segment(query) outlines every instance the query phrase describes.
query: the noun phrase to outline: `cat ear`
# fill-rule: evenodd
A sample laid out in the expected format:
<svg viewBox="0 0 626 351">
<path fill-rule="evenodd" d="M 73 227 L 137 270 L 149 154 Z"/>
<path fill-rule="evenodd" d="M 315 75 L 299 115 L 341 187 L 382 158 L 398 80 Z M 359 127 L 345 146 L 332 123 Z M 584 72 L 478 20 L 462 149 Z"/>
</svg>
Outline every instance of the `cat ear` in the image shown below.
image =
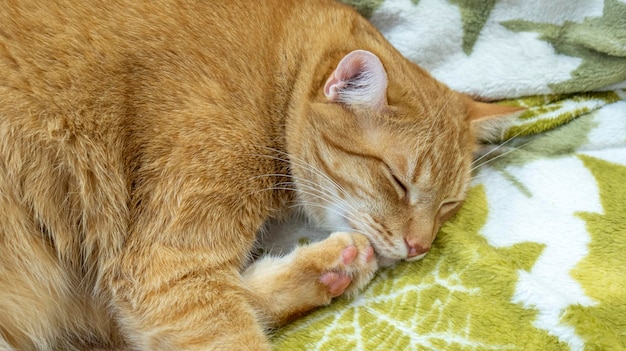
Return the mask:
<svg viewBox="0 0 626 351">
<path fill-rule="evenodd" d="M 497 140 L 502 137 L 502 133 L 519 115 L 525 111 L 525 108 L 519 107 L 500 105 L 475 101 L 469 97 L 464 95 L 463 98 L 466 105 L 467 113 L 467 117 L 470 123 L 473 133 L 478 141 L 492 141 Z"/>
<path fill-rule="evenodd" d="M 387 74 L 379 58 L 374 54 L 368 51 L 362 50 L 356 50 L 351 52 L 343 58 L 326 82 L 324 89 L 324 93 L 329 101 L 341 103 L 348 105 L 358 105 L 367 107 L 373 109 L 382 109 L 386 106 Z"/>
</svg>

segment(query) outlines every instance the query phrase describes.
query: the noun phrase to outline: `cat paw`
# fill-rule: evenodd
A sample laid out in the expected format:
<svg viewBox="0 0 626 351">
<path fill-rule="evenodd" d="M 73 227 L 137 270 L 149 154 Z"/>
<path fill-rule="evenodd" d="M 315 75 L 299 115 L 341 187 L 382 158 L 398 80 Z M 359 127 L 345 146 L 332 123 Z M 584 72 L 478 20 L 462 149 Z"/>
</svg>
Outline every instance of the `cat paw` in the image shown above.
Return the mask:
<svg viewBox="0 0 626 351">
<path fill-rule="evenodd" d="M 310 245 L 302 254 L 299 261 L 313 267 L 320 287 L 320 297 L 323 305 L 329 303 L 332 298 L 342 295 L 351 295 L 361 290 L 372 278 L 378 267 L 374 251 L 367 238 L 361 234 L 346 232 L 337 232 L 330 235 L 326 240 Z"/>
<path fill-rule="evenodd" d="M 367 238 L 360 234 L 348 232 L 335 232 L 322 241 L 298 247 L 288 255 L 280 257 L 266 256 L 256 261 L 243 272 L 242 276 L 247 286 L 258 298 L 261 303 L 257 308 L 268 325 L 279 326 L 291 321 L 316 308 L 330 303 L 333 298 L 342 295 L 352 295 L 358 292 L 371 281 L 379 266 L 374 251 Z"/>
</svg>

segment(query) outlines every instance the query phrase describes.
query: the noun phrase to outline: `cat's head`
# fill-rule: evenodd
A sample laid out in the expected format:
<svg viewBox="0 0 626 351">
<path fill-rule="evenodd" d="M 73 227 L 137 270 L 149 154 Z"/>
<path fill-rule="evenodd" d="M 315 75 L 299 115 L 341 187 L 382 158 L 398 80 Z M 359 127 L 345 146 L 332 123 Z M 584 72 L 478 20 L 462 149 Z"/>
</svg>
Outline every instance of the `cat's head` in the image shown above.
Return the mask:
<svg viewBox="0 0 626 351">
<path fill-rule="evenodd" d="M 441 224 L 455 214 L 463 202 L 470 178 L 472 158 L 477 146 L 478 134 L 484 133 L 497 117 L 509 115 L 519 109 L 475 102 L 466 96 L 450 90 L 416 66 L 402 59 L 393 58 L 388 71 L 377 56 L 368 51 L 356 50 L 343 57 L 309 104 L 303 120 L 296 130 L 297 140 L 290 143 L 292 158 L 291 166 L 300 199 L 306 213 L 320 224 L 331 230 L 351 230 L 366 234 L 384 265 L 403 259 L 420 259 L 429 250 Z"/>
</svg>

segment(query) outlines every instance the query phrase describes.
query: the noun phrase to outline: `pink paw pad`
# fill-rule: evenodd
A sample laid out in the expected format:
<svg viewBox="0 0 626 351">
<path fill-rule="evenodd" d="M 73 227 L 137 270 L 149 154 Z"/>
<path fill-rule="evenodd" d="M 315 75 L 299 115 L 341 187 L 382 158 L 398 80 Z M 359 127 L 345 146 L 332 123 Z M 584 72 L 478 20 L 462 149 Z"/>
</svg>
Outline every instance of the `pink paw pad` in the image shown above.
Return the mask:
<svg viewBox="0 0 626 351">
<path fill-rule="evenodd" d="M 351 264 L 355 259 L 357 257 L 358 251 L 355 245 L 350 245 L 344 249 L 342 253 L 342 255 L 343 263 L 347 265 Z"/>
<path fill-rule="evenodd" d="M 327 286 L 332 297 L 340 296 L 344 292 L 351 282 L 351 278 L 345 275 L 339 273 L 333 272 L 327 272 L 320 277 L 320 282 Z"/>
<path fill-rule="evenodd" d="M 365 250 L 366 262 L 371 262 L 374 257 L 374 250 L 372 246 L 370 246 Z"/>
</svg>

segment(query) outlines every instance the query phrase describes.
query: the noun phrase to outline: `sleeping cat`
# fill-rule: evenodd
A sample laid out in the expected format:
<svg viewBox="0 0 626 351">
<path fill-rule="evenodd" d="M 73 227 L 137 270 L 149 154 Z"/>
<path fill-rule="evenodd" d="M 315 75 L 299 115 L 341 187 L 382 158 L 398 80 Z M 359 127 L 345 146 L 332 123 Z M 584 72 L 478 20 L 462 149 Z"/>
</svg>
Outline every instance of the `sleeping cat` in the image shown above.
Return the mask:
<svg viewBox="0 0 626 351">
<path fill-rule="evenodd" d="M 265 333 L 342 294 L 354 293 L 368 283 L 379 264 L 421 257 L 427 252 L 441 223 L 451 216 L 463 202 L 476 141 L 496 117 L 511 114 L 515 109 L 476 102 L 449 89 L 400 55 L 370 24 L 346 6 L 321 0 L 212 1 L 152 0 L 5 0 L 0 7 L 0 273 L 0 350 L 119 348 L 141 350 L 271 349 Z M 256 234 L 268 221 L 282 219 L 294 202 L 312 222 L 338 231 L 321 242 L 299 247 L 284 257 L 264 257 L 249 265 Z"/>
</svg>

